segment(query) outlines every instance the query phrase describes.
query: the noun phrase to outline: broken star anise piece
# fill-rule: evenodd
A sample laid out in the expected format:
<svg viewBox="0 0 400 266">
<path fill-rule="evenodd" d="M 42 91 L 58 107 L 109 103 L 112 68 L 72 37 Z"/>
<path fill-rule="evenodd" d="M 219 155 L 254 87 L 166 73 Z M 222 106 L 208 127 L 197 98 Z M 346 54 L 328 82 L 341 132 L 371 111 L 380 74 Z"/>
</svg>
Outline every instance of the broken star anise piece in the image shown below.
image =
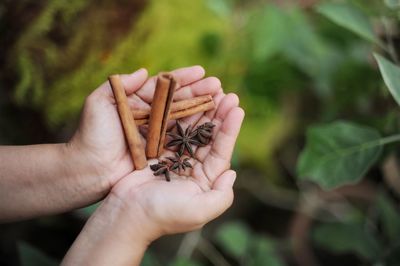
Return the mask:
<svg viewBox="0 0 400 266">
<path fill-rule="evenodd" d="M 152 173 L 156 176 L 158 176 L 164 174 L 167 181 L 170 181 L 170 176 L 169 171 L 170 171 L 168 163 L 165 161 L 160 161 L 156 164 L 150 165 L 151 170 L 155 173 Z"/>
<path fill-rule="evenodd" d="M 171 171 L 178 170 L 178 172 L 181 168 L 184 172 L 186 169 L 187 168 L 192 168 L 192 166 L 190 162 L 189 161 L 190 158 L 188 157 L 185 158 L 179 155 L 179 153 L 175 153 L 175 157 L 167 157 L 167 158 L 171 163 L 170 169 Z"/>
<path fill-rule="evenodd" d="M 202 146 L 207 145 L 208 145 L 211 139 L 212 135 L 212 131 L 215 126 L 212 122 L 207 122 L 197 127 L 196 132 L 197 133 L 196 136 L 198 140 L 201 144 Z"/>
<path fill-rule="evenodd" d="M 181 157 L 186 149 L 192 158 L 194 155 L 193 149 L 192 149 L 191 145 L 202 145 L 196 137 L 198 133 L 197 134 L 197 130 L 192 131 L 190 126 L 187 127 L 184 131 L 181 125 L 180 125 L 178 121 L 176 121 L 176 123 L 177 133 L 170 132 L 167 134 L 173 138 L 166 146 L 169 147 L 175 146 L 179 146 L 179 147 L 178 153 Z"/>
</svg>

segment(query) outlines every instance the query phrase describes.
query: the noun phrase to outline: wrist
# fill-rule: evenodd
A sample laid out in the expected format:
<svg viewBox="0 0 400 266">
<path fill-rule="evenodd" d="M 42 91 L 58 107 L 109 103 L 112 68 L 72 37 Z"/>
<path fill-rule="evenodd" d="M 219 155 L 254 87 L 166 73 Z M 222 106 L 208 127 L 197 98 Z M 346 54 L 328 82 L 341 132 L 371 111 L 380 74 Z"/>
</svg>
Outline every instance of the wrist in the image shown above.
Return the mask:
<svg viewBox="0 0 400 266">
<path fill-rule="evenodd" d="M 146 228 L 143 227 L 141 214 L 137 213 L 134 220 L 127 211 L 125 203 L 111 193 L 110 193 L 90 218 L 63 260 L 62 265 L 139 265 L 144 253 L 151 242 L 151 239 L 147 233 Z"/>
<path fill-rule="evenodd" d="M 137 200 L 131 198 L 127 201 L 125 197 L 121 197 L 112 191 L 111 191 L 106 198 L 103 203 L 103 210 L 98 210 L 106 216 L 109 211 L 107 210 L 114 210 L 115 215 L 118 219 L 119 227 L 121 232 L 127 240 L 131 242 L 131 246 L 135 242 L 146 247 L 162 235 L 159 231 L 157 226 L 153 222 L 147 215 L 145 210 L 141 207 Z"/>
<path fill-rule="evenodd" d="M 91 155 L 84 149 L 77 145 L 72 141 L 58 145 L 59 147 L 61 156 L 62 168 L 73 184 L 77 184 L 80 193 L 87 195 L 90 202 L 89 203 L 100 200 L 102 198 L 107 194 L 111 187 L 110 183 L 104 178 L 102 169 L 99 169 L 99 165 L 94 162 Z"/>
</svg>

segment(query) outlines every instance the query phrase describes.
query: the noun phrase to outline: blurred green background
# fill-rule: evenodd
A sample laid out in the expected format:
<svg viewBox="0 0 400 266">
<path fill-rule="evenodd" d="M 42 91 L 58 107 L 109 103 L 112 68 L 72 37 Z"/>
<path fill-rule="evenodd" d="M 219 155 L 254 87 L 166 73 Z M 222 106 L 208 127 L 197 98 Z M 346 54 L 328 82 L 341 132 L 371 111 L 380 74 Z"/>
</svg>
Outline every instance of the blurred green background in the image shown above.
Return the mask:
<svg viewBox="0 0 400 266">
<path fill-rule="evenodd" d="M 366 0 L 330 1 L 306 0 L 291 1 L 229 0 L 94 0 L 20 1 L 5 0 L 0 3 L 0 144 L 16 145 L 67 141 L 75 129 L 85 97 L 112 73 L 129 73 L 141 67 L 147 68 L 151 74 L 180 67 L 200 64 L 206 69 L 207 75 L 220 77 L 225 91 L 238 93 L 246 117 L 235 152 L 232 166 L 238 173 L 235 203 L 228 212 L 199 231 L 182 235 L 165 237 L 152 244 L 143 261 L 143 265 L 363 265 L 400 265 L 400 169 L 396 144 L 379 138 L 388 135 L 395 136 L 400 130 L 399 109 L 395 91 L 400 85 L 400 71 L 397 67 L 400 38 L 399 26 L 400 2 L 396 0 Z M 73 212 L 0 226 L 0 265 L 56 265 L 61 260 L 95 206 Z M 342 156 L 339 163 L 316 165 L 320 154 L 324 155 L 327 147 L 356 147 L 377 142 L 369 154 L 357 150 L 356 157 L 347 157 L 334 149 L 333 156 Z M 395 63 L 380 61 L 381 71 L 390 90 L 385 85 L 372 52 L 378 53 Z"/>
</svg>

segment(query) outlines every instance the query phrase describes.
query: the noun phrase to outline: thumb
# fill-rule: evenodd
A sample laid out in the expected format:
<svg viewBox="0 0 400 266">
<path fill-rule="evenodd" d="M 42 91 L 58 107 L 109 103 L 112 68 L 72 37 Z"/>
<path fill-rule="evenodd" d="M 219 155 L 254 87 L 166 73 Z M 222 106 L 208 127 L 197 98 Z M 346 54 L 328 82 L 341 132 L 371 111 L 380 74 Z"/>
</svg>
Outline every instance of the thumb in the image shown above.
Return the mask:
<svg viewBox="0 0 400 266">
<path fill-rule="evenodd" d="M 220 176 L 216 179 L 213 185 L 213 190 L 217 190 L 222 191 L 232 190 L 233 185 L 236 179 L 236 172 L 232 170 L 227 170 Z"/>
<path fill-rule="evenodd" d="M 214 219 L 220 215 L 229 208 L 232 204 L 234 196 L 233 189 L 233 185 L 236 178 L 236 172 L 232 170 L 227 170 L 218 177 L 214 183 L 212 190 L 199 194 L 196 198 L 195 209 L 202 213 L 203 221 L 205 223 L 210 221 Z"/>
</svg>

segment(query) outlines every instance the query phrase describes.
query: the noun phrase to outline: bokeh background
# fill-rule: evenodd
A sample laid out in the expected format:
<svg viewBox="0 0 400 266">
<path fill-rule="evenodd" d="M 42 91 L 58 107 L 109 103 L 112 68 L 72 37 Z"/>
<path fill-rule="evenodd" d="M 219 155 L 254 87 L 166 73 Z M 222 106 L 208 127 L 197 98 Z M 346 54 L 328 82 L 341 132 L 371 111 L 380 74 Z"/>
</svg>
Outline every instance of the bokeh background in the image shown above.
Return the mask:
<svg viewBox="0 0 400 266">
<path fill-rule="evenodd" d="M 232 165 L 238 173 L 235 189 L 235 203 L 228 212 L 199 231 L 181 235 L 164 237 L 152 244 L 143 261 L 142 265 L 271 265 L 400 265 L 399 173 L 397 144 L 389 144 L 356 180 L 336 184 L 333 189 L 321 189 L 317 177 L 312 181 L 299 175 L 298 160 L 307 144 L 306 134 L 314 125 L 344 120 L 370 127 L 384 136 L 399 133 L 399 108 L 384 83 L 372 52 L 377 52 L 396 63 L 400 37 L 398 29 L 400 6 L 397 0 L 367 0 L 329 1 L 307 0 L 290 1 L 244 0 L 56 0 L 2 0 L 0 7 L 0 144 L 16 145 L 67 141 L 75 129 L 85 97 L 112 73 L 129 73 L 144 66 L 152 73 L 197 64 L 204 66 L 208 76 L 218 76 L 221 80 L 225 91 L 238 93 L 246 117 L 236 148 Z M 95 206 L 59 215 L 15 223 L 0 225 L 0 265 L 55 265 L 60 262 Z"/>
</svg>

